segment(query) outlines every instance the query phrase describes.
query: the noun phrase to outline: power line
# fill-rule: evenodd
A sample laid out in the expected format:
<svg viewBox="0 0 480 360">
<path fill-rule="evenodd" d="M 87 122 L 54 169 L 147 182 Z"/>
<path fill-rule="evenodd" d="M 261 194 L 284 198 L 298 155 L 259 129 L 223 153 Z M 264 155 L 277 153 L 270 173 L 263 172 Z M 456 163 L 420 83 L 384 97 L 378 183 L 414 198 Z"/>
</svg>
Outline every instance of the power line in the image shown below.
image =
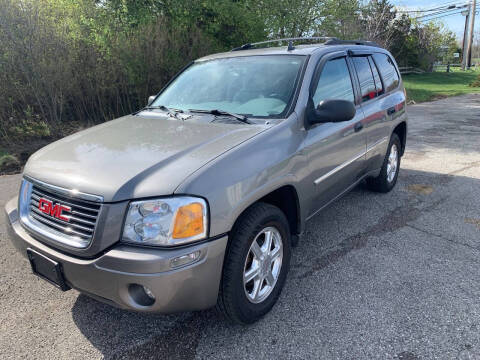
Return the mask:
<svg viewBox="0 0 480 360">
<path fill-rule="evenodd" d="M 425 19 L 420 19 L 419 21 L 423 22 L 433 20 L 439 18 L 445 17 L 453 15 L 461 14 L 463 11 L 462 9 L 461 11 L 451 12 L 446 14 L 440 15 Z"/>
<path fill-rule="evenodd" d="M 436 17 L 420 20 L 418 21 L 422 22 L 426 22 L 431 21 L 436 19 L 445 17 L 453 15 L 461 14 L 463 11 L 463 10 L 451 13 L 449 13 L 444 15 L 434 16 Z"/>
<path fill-rule="evenodd" d="M 467 7 L 466 3 L 465 5 L 459 6 L 453 7 L 455 8 L 447 9 L 443 10 L 428 14 L 419 16 L 414 18 L 415 19 L 419 19 L 428 17 L 438 15 L 444 14 L 449 12 L 458 10 L 463 9 Z"/>
<path fill-rule="evenodd" d="M 430 12 L 440 10 L 446 10 L 453 9 L 456 7 L 463 6 L 467 4 L 464 0 L 459 2 L 458 0 L 456 1 L 449 1 L 445 3 L 439 4 L 435 7 L 430 9 L 426 9 L 408 10 L 396 10 L 396 12 L 401 13 L 415 13 Z"/>
<path fill-rule="evenodd" d="M 457 0 L 455 1 L 448 1 L 444 3 L 438 4 L 436 5 L 441 6 L 442 6 L 454 3 L 458 3 L 459 1 Z M 467 3 L 470 1 L 468 0 L 467 1 L 463 1 L 463 3 Z"/>
<path fill-rule="evenodd" d="M 397 12 L 402 13 L 417 13 L 426 12 L 430 12 L 438 10 L 443 10 L 452 9 L 456 7 L 456 5 L 449 5 L 448 7 L 444 6 L 434 8 L 426 10 L 425 9 L 421 10 L 397 10 Z"/>
</svg>

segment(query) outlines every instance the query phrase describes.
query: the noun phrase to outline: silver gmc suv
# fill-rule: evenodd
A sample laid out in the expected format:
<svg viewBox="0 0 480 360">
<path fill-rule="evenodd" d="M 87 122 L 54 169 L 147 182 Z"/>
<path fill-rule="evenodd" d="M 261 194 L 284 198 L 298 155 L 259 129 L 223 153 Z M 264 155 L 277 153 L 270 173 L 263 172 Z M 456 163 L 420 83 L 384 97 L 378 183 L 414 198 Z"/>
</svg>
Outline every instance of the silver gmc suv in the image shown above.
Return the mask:
<svg viewBox="0 0 480 360">
<path fill-rule="evenodd" d="M 340 40 L 333 38 L 294 38 L 244 45 L 229 52 L 203 57 L 189 64 L 138 112 L 82 131 L 46 146 L 31 156 L 25 167 L 19 195 L 6 204 L 12 242 L 29 261 L 33 273 L 64 291 L 73 288 L 94 298 L 124 309 L 165 313 L 206 309 L 215 305 L 231 320 L 241 323 L 255 322 L 274 306 L 286 281 L 292 249 L 301 239 L 307 220 L 365 179 L 373 191 L 389 192 L 396 184 L 407 135 L 406 97 L 397 65 L 389 52 L 370 42 Z M 283 47 L 269 47 L 270 43 L 280 44 L 287 39 Z"/>
</svg>

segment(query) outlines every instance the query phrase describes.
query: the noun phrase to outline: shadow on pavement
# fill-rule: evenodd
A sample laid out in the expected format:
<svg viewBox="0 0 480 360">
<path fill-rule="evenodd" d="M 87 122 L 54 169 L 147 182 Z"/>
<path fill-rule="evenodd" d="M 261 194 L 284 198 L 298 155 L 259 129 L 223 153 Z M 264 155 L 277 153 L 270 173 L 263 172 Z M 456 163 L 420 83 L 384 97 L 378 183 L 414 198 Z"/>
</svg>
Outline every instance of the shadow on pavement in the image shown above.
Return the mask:
<svg viewBox="0 0 480 360">
<path fill-rule="evenodd" d="M 255 325 L 244 327 L 230 324 L 214 310 L 165 316 L 135 313 L 116 309 L 80 294 L 72 310 L 73 320 L 84 336 L 108 359 L 126 358 L 193 359 L 196 355 L 199 344 L 207 342 L 206 348 L 213 352 L 216 347 L 228 349 L 235 344 L 241 348 L 249 347 L 242 336 L 251 332 L 262 331 L 265 338 L 275 339 L 282 333 L 292 337 L 289 341 L 302 342 L 304 338 L 294 339 L 300 332 L 290 332 L 291 324 L 299 324 L 307 330 L 309 326 L 320 327 L 324 338 L 319 340 L 332 344 L 346 339 L 336 339 L 335 330 L 340 326 L 363 321 L 360 313 L 357 318 L 349 318 L 349 311 L 339 308 L 337 313 L 344 314 L 340 320 L 329 312 L 322 312 L 325 298 L 342 286 L 357 287 L 357 298 L 368 300 L 371 290 L 357 286 L 354 272 L 351 279 L 324 282 L 316 297 L 305 298 L 300 312 L 292 311 L 300 300 L 298 294 L 311 292 L 312 277 L 317 284 L 322 280 L 328 267 L 340 261 L 351 251 L 373 246 L 382 246 L 394 253 L 391 237 L 395 231 L 414 224 L 431 237 L 442 236 L 456 242 L 455 233 L 449 234 L 447 229 L 436 235 L 435 231 L 440 225 L 436 221 L 458 222 L 458 226 L 465 230 L 471 249 L 480 250 L 479 239 L 471 239 L 470 232 L 478 231 L 473 220 L 469 224 L 467 219 L 480 217 L 478 210 L 478 194 L 472 194 L 472 189 L 480 189 L 480 180 L 466 177 L 402 169 L 397 186 L 390 194 L 380 194 L 369 192 L 364 183 L 313 218 L 308 224 L 306 233 L 293 253 L 291 269 L 287 283 L 279 302 L 268 316 Z M 415 279 L 409 278 L 401 281 L 413 283 L 411 288 L 404 289 L 407 305 L 410 298 L 415 298 Z M 383 308 L 383 303 L 375 307 L 376 316 L 388 318 L 389 307 Z M 384 289 L 375 289 L 379 293 L 390 294 L 389 287 L 405 285 L 392 283 Z M 438 212 L 452 212 L 451 219 L 438 219 Z M 355 327 L 349 329 L 353 337 L 366 336 Z M 385 336 L 380 329 L 373 327 L 369 336 Z M 409 354 L 415 359 L 414 349 L 404 349 L 397 357 Z M 401 328 L 406 325 L 391 317 L 391 326 Z M 279 338 L 276 347 L 278 355 L 282 355 L 282 341 L 287 339 Z M 415 311 L 426 311 L 417 303 L 409 316 L 415 318 Z M 364 269 L 375 268 L 375 264 L 365 259 Z M 418 334 L 412 333 L 413 337 L 426 335 L 420 329 Z M 381 285 L 373 280 L 373 287 Z M 395 342 L 399 339 L 393 338 L 388 341 Z M 474 213 L 469 213 L 469 209 L 474 209 Z M 354 301 L 351 307 L 357 307 Z M 370 318 L 362 323 L 367 324 Z M 458 246 L 466 245 L 459 242 Z M 345 267 L 348 263 L 339 265 Z"/>
<path fill-rule="evenodd" d="M 139 313 L 117 309 L 109 305 L 98 302 L 80 293 L 72 309 L 73 320 L 86 338 L 98 349 L 102 352 L 106 359 L 146 359 L 153 358 L 176 359 L 192 359 L 195 355 L 197 346 L 204 327 L 211 321 L 224 321 L 214 310 L 201 312 L 172 315 L 148 314 Z"/>
</svg>

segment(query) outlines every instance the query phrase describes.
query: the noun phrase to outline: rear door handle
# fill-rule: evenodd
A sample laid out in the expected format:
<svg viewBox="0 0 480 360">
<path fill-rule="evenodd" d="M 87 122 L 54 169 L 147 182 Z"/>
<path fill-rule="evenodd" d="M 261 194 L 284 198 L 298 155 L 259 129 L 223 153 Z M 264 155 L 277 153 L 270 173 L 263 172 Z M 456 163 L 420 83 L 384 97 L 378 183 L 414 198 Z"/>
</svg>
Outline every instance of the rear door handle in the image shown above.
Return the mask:
<svg viewBox="0 0 480 360">
<path fill-rule="evenodd" d="M 394 107 L 392 107 L 387 110 L 387 114 L 390 115 L 394 114 L 396 112 L 396 108 Z"/>
<path fill-rule="evenodd" d="M 362 122 L 357 122 L 354 126 L 354 131 L 357 132 L 361 131 L 363 129 L 363 125 Z"/>
</svg>

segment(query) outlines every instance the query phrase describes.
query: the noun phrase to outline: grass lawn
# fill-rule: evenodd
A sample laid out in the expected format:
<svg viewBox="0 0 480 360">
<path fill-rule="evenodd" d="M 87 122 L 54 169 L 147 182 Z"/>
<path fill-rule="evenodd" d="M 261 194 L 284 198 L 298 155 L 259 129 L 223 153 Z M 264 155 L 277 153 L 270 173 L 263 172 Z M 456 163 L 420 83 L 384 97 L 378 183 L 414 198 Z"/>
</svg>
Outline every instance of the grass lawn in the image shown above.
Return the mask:
<svg viewBox="0 0 480 360">
<path fill-rule="evenodd" d="M 413 100 L 417 103 L 436 99 L 444 97 L 464 94 L 469 93 L 480 93 L 480 87 L 470 87 L 469 84 L 473 82 L 480 74 L 480 71 L 467 71 L 463 72 L 458 70 L 450 73 L 442 72 L 437 72 L 421 74 L 407 74 L 402 76 L 407 93 L 408 100 Z"/>
</svg>

